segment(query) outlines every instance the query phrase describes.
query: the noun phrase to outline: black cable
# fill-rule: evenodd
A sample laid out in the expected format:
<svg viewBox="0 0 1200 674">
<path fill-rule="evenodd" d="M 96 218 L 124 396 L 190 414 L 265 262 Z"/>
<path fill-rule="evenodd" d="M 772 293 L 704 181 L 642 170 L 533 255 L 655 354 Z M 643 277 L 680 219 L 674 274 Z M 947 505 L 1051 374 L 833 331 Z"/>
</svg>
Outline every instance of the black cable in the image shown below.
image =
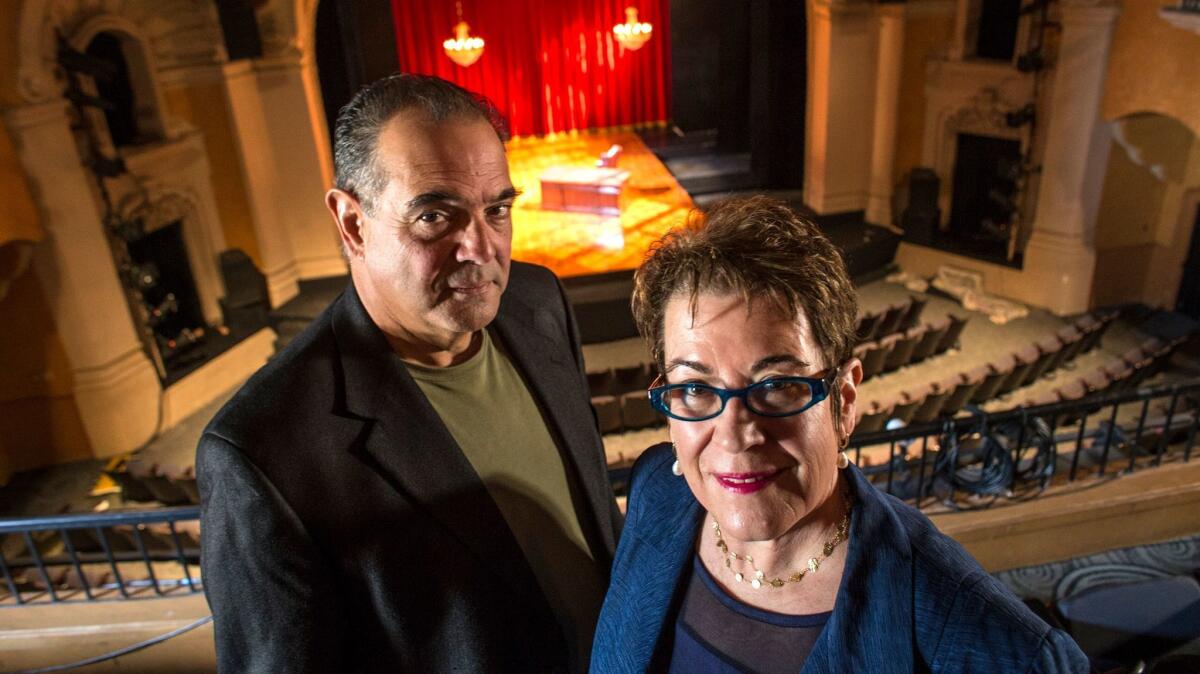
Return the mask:
<svg viewBox="0 0 1200 674">
<path fill-rule="evenodd" d="M 189 624 L 172 631 L 132 645 L 114 651 L 75 662 L 35 669 L 14 671 L 9 674 L 38 674 L 45 672 L 62 671 L 87 666 L 133 653 L 163 642 L 202 626 L 212 621 L 214 616 L 208 615 Z"/>
</svg>

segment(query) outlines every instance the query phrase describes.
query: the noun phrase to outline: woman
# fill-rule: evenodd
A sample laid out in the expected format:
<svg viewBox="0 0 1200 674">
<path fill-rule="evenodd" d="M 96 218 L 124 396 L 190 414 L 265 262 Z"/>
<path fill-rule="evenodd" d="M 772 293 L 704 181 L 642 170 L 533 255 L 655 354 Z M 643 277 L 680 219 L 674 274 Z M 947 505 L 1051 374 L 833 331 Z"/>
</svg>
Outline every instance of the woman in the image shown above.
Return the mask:
<svg viewBox="0 0 1200 674">
<path fill-rule="evenodd" d="M 634 316 L 662 374 L 649 391 L 652 403 L 668 417 L 671 442 L 648 450 L 633 467 L 628 513 L 595 639 L 591 671 L 755 672 L 993 672 L 1088 671 L 1088 662 L 1069 637 L 1043 623 L 916 510 L 876 491 L 841 451 L 853 430 L 861 364 L 851 356 L 855 333 L 856 298 L 839 253 L 817 228 L 776 201 L 760 197 L 727 201 L 660 241 L 635 275 Z"/>
</svg>

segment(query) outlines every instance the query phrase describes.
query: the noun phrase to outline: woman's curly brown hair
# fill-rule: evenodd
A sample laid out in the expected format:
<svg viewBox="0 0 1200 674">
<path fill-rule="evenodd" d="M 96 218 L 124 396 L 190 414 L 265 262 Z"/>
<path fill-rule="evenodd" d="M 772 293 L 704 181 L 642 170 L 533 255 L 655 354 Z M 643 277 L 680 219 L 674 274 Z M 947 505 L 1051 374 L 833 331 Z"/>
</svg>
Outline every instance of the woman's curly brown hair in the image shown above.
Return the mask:
<svg viewBox="0 0 1200 674">
<path fill-rule="evenodd" d="M 704 214 L 694 210 L 683 227 L 671 231 L 654 244 L 634 276 L 632 311 L 640 333 L 647 343 L 660 372 L 664 370 L 663 323 L 668 300 L 686 292 L 693 304 L 701 292 L 738 293 L 748 304 L 754 299 L 767 300 L 794 320 L 804 311 L 826 368 L 840 366 L 851 358 L 855 340 L 857 299 L 840 252 L 814 223 L 796 213 L 782 202 L 763 196 L 728 199 L 714 204 Z M 834 387 L 832 399 L 836 429 L 840 430 L 838 387 Z"/>
</svg>

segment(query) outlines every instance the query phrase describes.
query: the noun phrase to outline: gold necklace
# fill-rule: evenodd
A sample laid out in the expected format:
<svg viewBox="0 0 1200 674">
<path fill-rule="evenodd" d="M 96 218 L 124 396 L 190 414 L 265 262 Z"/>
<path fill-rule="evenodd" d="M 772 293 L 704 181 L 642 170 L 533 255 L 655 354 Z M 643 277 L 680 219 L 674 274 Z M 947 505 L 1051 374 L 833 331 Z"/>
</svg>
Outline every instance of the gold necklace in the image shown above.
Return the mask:
<svg viewBox="0 0 1200 674">
<path fill-rule="evenodd" d="M 752 588 L 759 589 L 766 585 L 777 588 L 783 587 L 787 582 L 800 582 L 808 573 L 817 571 L 823 561 L 831 556 L 834 550 L 839 544 L 847 539 L 852 505 L 848 490 L 843 490 L 845 505 L 845 511 L 834 535 L 824 543 L 822 558 L 810 557 L 807 563 L 807 568 L 792 573 L 786 578 L 767 579 L 763 571 L 758 568 L 751 555 L 742 555 L 729 551 L 728 546 L 723 539 L 721 529 L 717 520 L 713 518 L 712 526 L 715 537 L 715 546 L 721 550 L 725 565 L 734 575 L 735 580 L 740 583 L 748 581 L 742 572 L 733 570 L 732 561 L 738 561 L 749 565 L 753 570 L 753 576 L 748 582 Z"/>
</svg>

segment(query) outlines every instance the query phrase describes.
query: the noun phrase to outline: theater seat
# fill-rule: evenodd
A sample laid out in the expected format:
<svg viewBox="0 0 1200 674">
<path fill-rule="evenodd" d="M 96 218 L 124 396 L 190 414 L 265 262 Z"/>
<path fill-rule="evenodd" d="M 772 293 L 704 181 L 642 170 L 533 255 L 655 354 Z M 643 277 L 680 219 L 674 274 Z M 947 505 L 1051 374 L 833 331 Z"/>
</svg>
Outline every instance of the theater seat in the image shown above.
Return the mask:
<svg viewBox="0 0 1200 674">
<path fill-rule="evenodd" d="M 872 341 L 878 336 L 877 330 L 883 317 L 881 313 L 869 312 L 858 319 L 856 334 L 858 343 L 862 343 Z"/>
<path fill-rule="evenodd" d="M 598 371 L 589 371 L 587 374 L 587 380 L 590 396 L 603 396 L 615 394 L 615 378 L 612 369 L 606 369 Z"/>
<path fill-rule="evenodd" d="M 863 359 L 863 379 L 865 380 L 882 372 L 886 360 L 891 349 L 891 344 L 882 344 L 878 342 L 870 342 L 865 356 Z"/>
<path fill-rule="evenodd" d="M 1083 342 L 1083 334 L 1072 325 L 1068 325 L 1061 329 L 1056 334 L 1057 338 L 1064 344 L 1061 359 L 1056 363 L 1055 368 L 1060 367 L 1072 361 L 1079 352 Z"/>
<path fill-rule="evenodd" d="M 636 365 L 614 368 L 615 387 L 614 394 L 621 395 L 631 392 L 640 392 L 643 398 L 649 383 L 649 374 L 645 363 Z"/>
<path fill-rule="evenodd" d="M 879 339 L 890 335 L 900 330 L 900 325 L 907 310 L 910 302 L 902 302 L 891 305 L 884 313 L 876 332 L 876 338 Z"/>
<path fill-rule="evenodd" d="M 921 315 L 927 303 L 927 299 L 913 296 L 910 296 L 908 306 L 901 319 L 898 328 L 900 330 L 908 330 L 917 326 L 920 322 Z"/>
<path fill-rule="evenodd" d="M 1004 379 L 997 389 L 997 395 L 1007 395 L 1023 384 L 1039 357 L 1039 353 L 1036 347 L 1029 345 L 1013 353 L 1014 365 L 1012 371 Z"/>
<path fill-rule="evenodd" d="M 938 346 L 950 326 L 950 320 L 945 318 L 927 325 L 922 330 L 921 338 L 913 351 L 910 362 L 920 362 L 934 355 Z"/>
<path fill-rule="evenodd" d="M 931 384 L 929 392 L 914 412 L 911 419 L 912 423 L 921 423 L 930 422 L 937 419 L 946 400 L 950 394 L 957 386 L 957 382 L 950 383 L 948 388 L 946 382 L 936 382 Z"/>
<path fill-rule="evenodd" d="M 1118 584 L 1103 585 L 1057 601 L 1054 608 L 1078 645 L 1092 660 L 1128 665 L 1160 656 L 1200 637 L 1200 584 L 1191 576 L 1171 576 Z"/>
<path fill-rule="evenodd" d="M 939 414 L 944 417 L 954 416 L 965 406 L 988 372 L 987 368 L 977 368 L 968 373 L 960 373 L 956 376 L 958 380 L 957 385 L 944 402 Z"/>
<path fill-rule="evenodd" d="M 617 397 L 610 395 L 592 396 L 591 403 L 596 412 L 600 433 L 605 434 L 618 432 L 622 431 L 621 404 Z"/>
<path fill-rule="evenodd" d="M 988 364 L 989 371 L 971 397 L 971 403 L 980 404 L 986 402 L 996 396 L 999 388 L 1016 365 L 1016 358 L 1009 354 L 1000 358 L 995 362 Z"/>
<path fill-rule="evenodd" d="M 922 337 L 919 332 L 914 333 L 911 331 L 907 333 L 897 333 L 884 339 L 892 341 L 892 346 L 884 365 L 884 371 L 886 372 L 898 369 L 907 365 L 911 362 L 913 352 Z"/>
<path fill-rule="evenodd" d="M 661 424 L 661 418 L 651 405 L 645 391 L 632 391 L 620 395 L 620 404 L 622 425 L 629 430 L 644 428 Z"/>
<path fill-rule="evenodd" d="M 917 409 L 923 401 L 926 395 L 927 389 L 923 388 L 912 392 L 906 391 L 901 393 L 899 399 L 894 406 L 889 419 L 898 419 L 906 425 L 910 423 Z"/>
<path fill-rule="evenodd" d="M 948 314 L 947 317 L 950 321 L 950 325 L 939 344 L 935 350 L 936 355 L 942 353 L 950 349 L 957 349 L 959 345 L 960 336 L 968 320 L 966 317 L 960 317 L 954 314 Z"/>
<path fill-rule="evenodd" d="M 855 428 L 855 433 L 866 433 L 878 431 L 882 429 L 892 410 L 892 405 L 884 405 L 877 401 L 872 401 L 858 421 Z"/>
<path fill-rule="evenodd" d="M 1055 336 L 1049 336 L 1038 341 L 1034 345 L 1038 352 L 1038 357 L 1022 385 L 1029 385 L 1034 383 L 1048 372 L 1052 363 L 1062 346 L 1061 342 Z"/>
</svg>

